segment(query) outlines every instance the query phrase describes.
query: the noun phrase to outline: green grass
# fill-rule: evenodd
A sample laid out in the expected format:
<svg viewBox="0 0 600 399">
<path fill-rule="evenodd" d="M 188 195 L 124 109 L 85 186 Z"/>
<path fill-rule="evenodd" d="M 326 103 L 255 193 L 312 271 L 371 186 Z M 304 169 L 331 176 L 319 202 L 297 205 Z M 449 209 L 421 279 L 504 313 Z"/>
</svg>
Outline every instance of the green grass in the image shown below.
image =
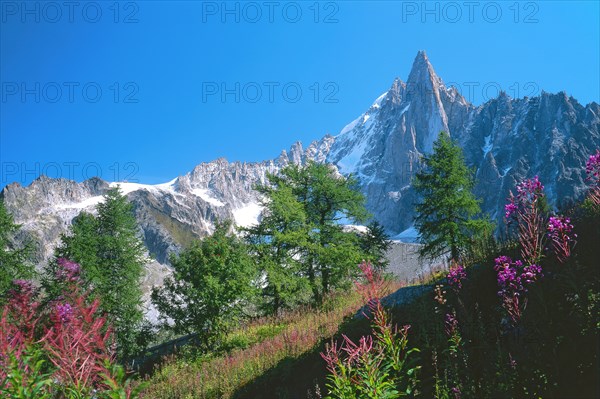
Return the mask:
<svg viewBox="0 0 600 399">
<path fill-rule="evenodd" d="M 183 356 L 169 358 L 148 380 L 149 386 L 144 390 L 143 398 L 161 399 L 216 398 L 247 397 L 256 399 L 256 394 L 245 394 L 244 392 L 252 389 L 253 383 L 271 371 L 301 360 L 308 355 L 314 357 L 317 353 L 319 373 L 324 373 L 318 352 L 325 341 L 329 341 L 339 330 L 341 325 L 353 317 L 363 304 L 363 300 L 355 290 L 350 290 L 330 296 L 319 309 L 305 307 L 278 318 L 268 318 L 259 320 L 232 332 L 225 339 L 221 349 L 218 353 L 203 357 Z M 306 369 L 299 369 L 296 375 L 309 374 Z M 399 288 L 396 282 L 390 289 Z"/>
<path fill-rule="evenodd" d="M 399 325 L 410 324 L 409 347 L 420 348 L 420 382 L 415 396 L 421 398 L 454 398 L 453 389 L 460 388 L 462 398 L 512 397 L 517 398 L 541 397 L 545 398 L 582 397 L 599 397 L 600 386 L 597 380 L 600 352 L 598 344 L 600 333 L 600 275 L 598 267 L 600 256 L 600 218 L 581 217 L 577 221 L 578 242 L 571 260 L 559 265 L 549 254 L 542 263 L 545 277 L 529 289 L 527 306 L 517 329 L 506 328 L 502 321 L 504 317 L 497 293 L 496 274 L 493 269 L 494 258 L 502 254 L 518 258 L 518 248 L 512 243 L 500 244 L 492 243 L 478 249 L 467 269 L 468 278 L 458 296 L 445 285 L 447 304 L 441 305 L 435 301 L 433 293 L 426 294 L 407 305 L 392 310 L 392 321 Z M 198 359 L 172 358 L 150 378 L 144 398 L 194 398 L 277 399 L 316 398 L 315 391 L 326 394 L 326 371 L 320 353 L 331 339 L 340 342 L 342 333 L 354 340 L 370 332 L 369 323 L 351 318 L 364 302 L 354 291 L 347 291 L 333 296 L 319 309 L 305 308 L 278 318 L 262 319 L 238 329 L 227 336 L 221 353 Z M 452 350 L 445 328 L 445 314 L 454 310 L 459 321 L 460 344 Z M 420 280 L 421 284 L 444 284 L 445 273 L 434 271 Z"/>
</svg>

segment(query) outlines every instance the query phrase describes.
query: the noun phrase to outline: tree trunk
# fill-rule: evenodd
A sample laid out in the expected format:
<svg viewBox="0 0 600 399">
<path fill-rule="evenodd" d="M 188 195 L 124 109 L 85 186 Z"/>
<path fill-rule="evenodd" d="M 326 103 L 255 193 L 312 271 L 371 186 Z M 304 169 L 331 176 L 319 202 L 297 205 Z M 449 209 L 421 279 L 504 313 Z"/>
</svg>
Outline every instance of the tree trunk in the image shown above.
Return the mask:
<svg viewBox="0 0 600 399">
<path fill-rule="evenodd" d="M 308 269 L 308 277 L 313 293 L 313 297 L 316 304 L 320 304 L 321 302 L 321 296 L 319 292 L 319 289 L 316 283 L 315 273 L 314 268 L 312 263 L 312 259 L 309 260 L 310 263 Z"/>
</svg>

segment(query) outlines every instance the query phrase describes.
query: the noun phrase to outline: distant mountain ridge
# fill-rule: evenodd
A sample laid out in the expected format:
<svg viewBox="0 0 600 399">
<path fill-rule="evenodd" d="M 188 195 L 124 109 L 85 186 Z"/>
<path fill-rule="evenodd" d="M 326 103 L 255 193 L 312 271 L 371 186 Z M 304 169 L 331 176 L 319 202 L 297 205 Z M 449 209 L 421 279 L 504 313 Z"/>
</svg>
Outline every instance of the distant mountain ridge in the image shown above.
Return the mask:
<svg viewBox="0 0 600 399">
<path fill-rule="evenodd" d="M 251 163 L 229 162 L 223 158 L 197 165 L 192 171 L 165 184 L 155 185 L 119 183 L 132 202 L 145 244 L 157 262 L 150 266 L 149 280 L 154 281 L 167 270 L 168 254 L 178 250 L 194 239 L 210 233 L 216 220 L 232 219 L 242 226 L 256 221 L 261 211 L 253 185 L 265 182 L 267 173 L 276 173 L 288 163 L 302 164 L 310 160 L 335 164 L 342 174 L 355 174 L 367 199 L 367 208 L 393 235 L 410 232 L 414 214 L 413 207 L 416 198 L 410 182 L 420 163 L 421 156 L 430 152 L 434 141 L 441 130 L 447 131 L 463 148 L 467 164 L 475 169 L 478 180 L 475 193 L 482 199 L 482 208 L 494 218 L 500 219 L 505 198 L 515 182 L 537 174 L 546 187 L 550 206 L 580 198 L 586 188 L 584 167 L 587 157 L 600 146 L 600 107 L 596 101 L 584 106 L 562 92 L 555 94 L 544 93 L 532 98 L 512 99 L 503 92 L 497 97 L 479 106 L 472 105 L 453 87 L 447 87 L 437 75 L 424 52 L 418 52 L 406 82 L 395 79 L 389 90 L 376 99 L 366 112 L 349 124 L 336 137 L 328 135 L 304 148 L 299 141 L 272 160 Z M 41 176 L 25 188 L 16 182 L 6 186 L 0 195 L 17 222 L 23 226 L 20 239 L 29 238 L 38 243 L 36 253 L 38 262 L 42 263 L 50 257 L 61 233 L 66 232 L 73 217 L 83 210 L 91 211 L 108 188 L 117 184 L 93 178 L 81 183 L 63 179 L 53 179 Z"/>
</svg>

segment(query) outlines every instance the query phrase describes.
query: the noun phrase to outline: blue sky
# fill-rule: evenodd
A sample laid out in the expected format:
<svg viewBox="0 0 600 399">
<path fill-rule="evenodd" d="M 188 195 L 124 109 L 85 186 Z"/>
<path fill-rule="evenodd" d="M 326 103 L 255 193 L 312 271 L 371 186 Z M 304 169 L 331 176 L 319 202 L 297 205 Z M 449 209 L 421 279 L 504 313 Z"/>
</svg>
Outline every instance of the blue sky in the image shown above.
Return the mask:
<svg viewBox="0 0 600 399">
<path fill-rule="evenodd" d="M 436 71 L 445 82 L 454 82 L 473 103 L 480 104 L 500 87 L 513 97 L 564 90 L 585 105 L 600 98 L 600 10 L 597 2 L 540 1 L 474 2 L 470 9 L 464 2 L 358 2 L 163 2 L 157 1 L 115 2 L 21 2 L 1 0 L 0 5 L 0 187 L 15 180 L 26 185 L 39 173 L 81 180 L 96 174 L 109 181 L 120 180 L 160 183 L 186 173 L 198 163 L 224 157 L 230 160 L 255 161 L 274 158 L 298 139 L 306 144 L 328 133 L 335 134 L 370 106 L 373 100 L 388 89 L 395 77 L 406 80 L 417 50 L 425 50 Z"/>
</svg>

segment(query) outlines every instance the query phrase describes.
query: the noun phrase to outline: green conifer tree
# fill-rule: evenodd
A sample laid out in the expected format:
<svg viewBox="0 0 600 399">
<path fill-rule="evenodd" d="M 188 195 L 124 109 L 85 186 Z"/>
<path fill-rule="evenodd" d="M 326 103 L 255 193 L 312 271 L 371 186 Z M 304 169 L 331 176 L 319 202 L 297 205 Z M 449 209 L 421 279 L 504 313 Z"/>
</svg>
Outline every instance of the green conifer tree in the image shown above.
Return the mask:
<svg viewBox="0 0 600 399">
<path fill-rule="evenodd" d="M 360 235 L 360 244 L 362 249 L 367 256 L 367 260 L 371 261 L 375 267 L 381 270 L 386 268 L 389 263 L 386 257 L 386 255 L 392 244 L 383 226 L 378 221 L 374 221 L 367 225 L 366 231 Z"/>
<path fill-rule="evenodd" d="M 307 294 L 310 290 L 306 280 L 302 275 L 302 266 L 299 255 L 306 246 L 308 235 L 306 217 L 303 206 L 293 194 L 291 187 L 282 185 L 271 174 L 268 178 L 271 184 L 262 185 L 255 188 L 263 195 L 261 202 L 263 209 L 261 221 L 257 225 L 242 229 L 250 249 L 265 280 L 262 292 L 264 301 L 262 307 L 269 314 L 277 314 L 283 309 L 292 307 L 306 300 Z"/>
<path fill-rule="evenodd" d="M 140 351 L 139 342 L 143 341 L 140 336 L 143 321 L 141 281 L 146 261 L 145 248 L 139 236 L 137 225 L 133 212 L 132 205 L 117 187 L 109 190 L 104 197 L 103 201 L 97 205 L 98 217 L 83 213 L 74 221 L 69 235 L 63 235 L 61 244 L 55 252 L 56 258 L 45 271 L 44 287 L 49 296 L 59 295 L 62 288 L 53 276 L 57 258 L 66 258 L 81 264 L 83 282 L 89 290 L 101 300 L 101 307 L 115 331 L 118 357 L 125 360 Z"/>
<path fill-rule="evenodd" d="M 7 293 L 12 286 L 12 282 L 17 279 L 29 279 L 35 276 L 35 270 L 33 266 L 29 261 L 29 257 L 30 251 L 28 246 L 19 247 L 13 240 L 14 236 L 18 231 L 20 226 L 14 223 L 13 217 L 5 208 L 4 201 L 0 198 L 0 305 L 4 302 Z"/>
<path fill-rule="evenodd" d="M 466 248 L 473 238 L 490 230 L 490 224 L 488 220 L 474 218 L 482 212 L 478 201 L 471 192 L 475 182 L 471 172 L 465 164 L 462 151 L 446 132 L 441 132 L 434 144 L 433 153 L 424 157 L 424 169 L 416 175 L 413 184 L 421 200 L 416 206 L 415 228 L 420 232 L 420 240 L 424 244 L 420 251 L 422 256 L 435 257 L 441 256 L 449 252 L 451 259 L 458 259 L 464 252 Z"/>
<path fill-rule="evenodd" d="M 314 302 L 320 303 L 324 295 L 347 281 L 353 269 L 364 257 L 356 234 L 344 230 L 341 221 L 361 221 L 367 218 L 364 196 L 358 191 L 356 179 L 349 177 L 344 177 L 336 173 L 330 165 L 311 162 L 304 166 L 289 165 L 282 169 L 279 175 L 269 177 L 270 183 L 276 191 L 288 190 L 300 206 L 296 207 L 299 213 L 303 213 L 301 227 L 294 227 L 297 235 L 293 256 L 300 263 L 302 276 L 306 278 L 312 290 Z M 291 229 L 283 229 L 287 233 Z"/>
</svg>

